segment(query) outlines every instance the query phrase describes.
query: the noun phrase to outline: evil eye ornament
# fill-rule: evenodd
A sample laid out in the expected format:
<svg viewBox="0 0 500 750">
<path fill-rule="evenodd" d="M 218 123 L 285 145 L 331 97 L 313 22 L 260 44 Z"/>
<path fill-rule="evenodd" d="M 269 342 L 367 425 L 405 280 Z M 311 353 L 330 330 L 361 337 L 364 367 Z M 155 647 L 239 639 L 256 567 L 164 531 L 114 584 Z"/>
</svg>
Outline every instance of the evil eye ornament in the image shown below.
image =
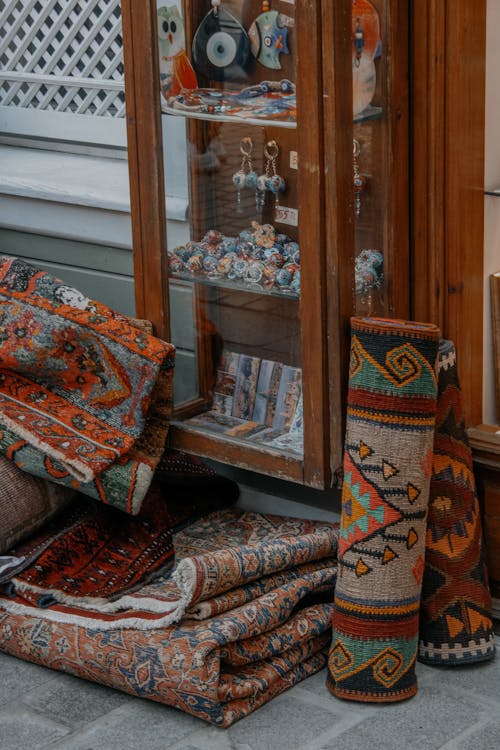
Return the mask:
<svg viewBox="0 0 500 750">
<path fill-rule="evenodd" d="M 258 177 L 252 166 L 252 157 L 253 143 L 251 137 L 244 137 L 240 143 L 240 151 L 242 158 L 240 169 L 232 175 L 232 181 L 237 190 L 236 209 L 239 214 L 243 212 L 241 201 L 241 191 L 244 187 L 255 191 L 257 185 Z"/>
<path fill-rule="evenodd" d="M 245 187 L 246 175 L 242 170 L 240 170 L 233 174 L 232 179 L 233 184 L 239 191 Z"/>
<path fill-rule="evenodd" d="M 251 60 L 250 41 L 247 33 L 239 21 L 221 5 L 221 0 L 212 0 L 212 8 L 200 24 L 193 38 L 192 51 L 193 62 L 198 73 L 210 80 L 224 81 L 239 80 L 246 78 L 246 71 Z"/>
<path fill-rule="evenodd" d="M 268 179 L 267 184 L 267 188 L 273 195 L 277 195 L 283 193 L 286 188 L 286 184 L 284 178 L 279 175 L 274 175 Z"/>
<path fill-rule="evenodd" d="M 300 252 L 299 243 L 291 241 L 286 243 L 284 248 L 285 254 L 288 260 L 292 261 L 297 264 L 301 263 L 300 262 Z"/>
<path fill-rule="evenodd" d="M 270 4 L 269 0 L 263 0 L 262 11 L 249 28 L 249 33 L 252 55 L 266 68 L 277 70 L 282 68 L 279 58 L 280 54 L 289 54 L 287 43 L 288 30 L 286 26 L 292 27 L 294 23 L 293 19 L 270 9 Z"/>
<path fill-rule="evenodd" d="M 216 271 L 218 263 L 218 258 L 214 255 L 206 255 L 203 260 L 203 266 L 204 270 L 210 273 Z"/>
<path fill-rule="evenodd" d="M 266 197 L 266 191 L 269 191 L 275 198 L 276 205 L 278 205 L 278 195 L 282 193 L 286 190 L 286 183 L 283 177 L 278 174 L 277 169 L 277 164 L 279 153 L 279 146 L 275 140 L 271 140 L 264 146 L 265 166 L 264 173 L 257 179 L 257 208 L 263 209 Z"/>
<path fill-rule="evenodd" d="M 256 190 L 258 181 L 258 176 L 256 172 L 252 171 L 246 175 L 244 184 L 245 188 L 252 189 Z"/>
<path fill-rule="evenodd" d="M 239 258 L 233 261 L 228 277 L 231 280 L 239 280 L 244 278 L 248 265 L 248 261 Z"/>
<path fill-rule="evenodd" d="M 294 276 L 290 285 L 292 290 L 297 294 L 300 295 L 300 269 L 298 269 L 297 271 L 296 269 Z"/>
<path fill-rule="evenodd" d="M 178 255 L 174 254 L 169 256 L 169 264 L 168 262 L 170 272 L 175 274 L 181 272 L 184 268 L 184 263 Z"/>
<path fill-rule="evenodd" d="M 292 280 L 293 276 L 291 272 L 287 267 L 283 267 L 278 270 L 276 274 L 276 282 L 278 286 L 283 287 L 288 287 Z"/>
<path fill-rule="evenodd" d="M 283 255 L 279 252 L 273 249 L 271 249 L 266 251 L 265 256 L 266 261 L 267 265 L 271 268 L 277 269 L 283 267 L 285 260 Z"/>
<path fill-rule="evenodd" d="M 235 239 L 230 237 L 227 237 L 222 240 L 220 247 L 221 254 L 223 255 L 230 252 L 235 252 L 237 247 Z"/>
</svg>

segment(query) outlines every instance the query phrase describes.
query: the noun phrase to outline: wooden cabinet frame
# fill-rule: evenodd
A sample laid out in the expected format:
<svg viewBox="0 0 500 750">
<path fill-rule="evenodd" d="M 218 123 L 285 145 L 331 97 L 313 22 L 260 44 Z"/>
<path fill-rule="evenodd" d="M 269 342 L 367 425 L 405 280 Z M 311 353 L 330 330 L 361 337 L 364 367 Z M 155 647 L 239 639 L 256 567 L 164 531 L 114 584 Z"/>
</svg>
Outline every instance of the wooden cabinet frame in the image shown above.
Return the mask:
<svg viewBox="0 0 500 750">
<path fill-rule="evenodd" d="M 391 26 L 388 37 L 393 66 L 410 70 L 409 89 L 407 76 L 392 77 L 389 157 L 397 166 L 390 194 L 390 224 L 392 304 L 389 315 L 437 323 L 445 336 L 455 341 L 468 426 L 482 422 L 484 102 L 486 27 L 486 0 L 390 0 Z M 307 105 L 330 126 L 321 135 L 313 129 L 304 132 L 300 148 L 316 155 L 317 163 L 325 162 L 324 175 L 304 170 L 303 210 L 320 201 L 323 220 L 311 228 L 316 242 L 325 247 L 319 273 L 310 275 L 310 298 L 315 300 L 315 308 L 303 330 L 304 356 L 316 356 L 322 374 L 305 388 L 306 408 L 318 429 L 303 463 L 275 457 L 263 464 L 261 451 L 246 450 L 243 462 L 240 447 L 229 443 L 210 450 L 205 437 L 189 438 L 181 431 L 174 431 L 176 446 L 250 469 L 319 487 L 329 486 L 342 460 L 349 340 L 349 311 L 354 308 L 354 221 L 346 221 L 346 207 L 352 207 L 352 164 L 350 146 L 351 131 L 338 125 L 349 121 L 352 104 L 351 95 L 339 95 L 339 85 L 349 76 L 350 3 L 322 0 L 311 40 L 318 76 L 302 69 L 309 86 Z M 166 253 L 166 222 L 156 37 L 156 0 L 122 0 L 131 203 L 137 315 L 151 319 L 159 336 L 170 339 Z M 498 447 L 486 429 L 471 430 L 471 440 L 479 460 L 487 448 L 498 464 Z M 332 54 L 331 39 L 342 41 L 333 47 L 335 77 L 320 64 Z M 412 159 L 408 174 L 401 168 L 409 149 Z M 307 14 L 314 0 L 297 0 Z"/>
<path fill-rule="evenodd" d="M 485 64 L 486 0 L 411 0 L 412 94 L 412 278 L 413 296 L 412 313 L 415 319 L 433 322 L 440 326 L 443 336 L 455 341 L 467 423 L 474 426 L 482 421 L 483 306 L 484 154 Z"/>
</svg>

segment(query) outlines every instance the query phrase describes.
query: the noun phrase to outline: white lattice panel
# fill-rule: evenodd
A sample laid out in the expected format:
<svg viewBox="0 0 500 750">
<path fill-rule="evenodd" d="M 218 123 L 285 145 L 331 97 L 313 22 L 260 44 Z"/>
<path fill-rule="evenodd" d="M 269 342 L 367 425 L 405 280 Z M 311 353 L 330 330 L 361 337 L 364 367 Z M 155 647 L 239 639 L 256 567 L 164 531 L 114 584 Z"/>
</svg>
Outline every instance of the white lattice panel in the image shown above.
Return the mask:
<svg viewBox="0 0 500 750">
<path fill-rule="evenodd" d="M 120 0 L 0 0 L 0 106 L 106 117 L 124 117 L 125 108 L 120 8 Z"/>
</svg>

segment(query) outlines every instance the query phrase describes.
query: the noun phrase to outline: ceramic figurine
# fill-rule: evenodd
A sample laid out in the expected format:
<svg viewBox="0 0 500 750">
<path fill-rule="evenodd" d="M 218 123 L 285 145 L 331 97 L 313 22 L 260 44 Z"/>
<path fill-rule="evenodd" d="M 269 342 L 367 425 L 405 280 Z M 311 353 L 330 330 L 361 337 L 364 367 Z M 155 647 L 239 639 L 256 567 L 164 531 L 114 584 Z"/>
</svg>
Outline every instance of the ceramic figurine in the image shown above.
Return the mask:
<svg viewBox="0 0 500 750">
<path fill-rule="evenodd" d="M 247 33 L 239 21 L 228 11 L 224 8 L 220 0 L 211 0 L 212 8 L 201 22 L 193 38 L 192 53 L 193 61 L 197 72 L 209 80 L 225 81 L 240 80 L 245 80 L 247 76 L 247 69 L 251 60 L 250 41 Z"/>
<path fill-rule="evenodd" d="M 288 28 L 294 25 L 293 19 L 275 10 L 270 10 L 270 4 L 269 0 L 263 0 L 262 11 L 249 28 L 249 35 L 252 53 L 259 63 L 270 69 L 281 69 L 281 64 L 279 58 L 281 54 L 289 54 L 287 43 Z"/>
<path fill-rule="evenodd" d="M 197 78 L 185 51 L 185 38 L 183 21 L 177 6 L 159 7 L 157 12 L 158 20 L 158 35 L 160 59 L 160 77 L 163 96 L 167 99 L 178 95 L 181 91 L 186 90 L 196 89 L 198 85 Z"/>
</svg>

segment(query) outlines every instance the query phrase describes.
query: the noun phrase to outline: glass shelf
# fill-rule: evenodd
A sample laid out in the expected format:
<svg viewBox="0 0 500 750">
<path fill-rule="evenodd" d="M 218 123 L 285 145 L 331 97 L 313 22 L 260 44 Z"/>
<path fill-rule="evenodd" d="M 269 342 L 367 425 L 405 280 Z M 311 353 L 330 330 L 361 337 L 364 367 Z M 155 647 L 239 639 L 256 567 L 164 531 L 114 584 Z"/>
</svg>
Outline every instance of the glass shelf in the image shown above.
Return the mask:
<svg viewBox="0 0 500 750">
<path fill-rule="evenodd" d="M 204 436 L 208 433 L 212 434 L 215 439 L 224 443 L 233 444 L 260 449 L 264 448 L 266 452 L 277 457 L 284 456 L 295 460 L 303 458 L 303 436 L 291 436 L 290 433 L 276 431 L 272 437 L 271 431 L 263 425 L 254 426 L 253 422 L 224 417 L 220 414 L 220 421 L 216 422 L 217 418 L 213 412 L 205 412 L 194 418 L 181 421 L 172 420 L 172 426 L 177 427 L 182 426 L 183 431 Z M 246 439 L 236 433 L 240 430 L 250 432 L 252 429 L 256 430 L 252 436 Z M 265 441 L 270 439 L 275 443 Z M 262 438 L 258 437 L 261 431 Z"/>
<path fill-rule="evenodd" d="M 237 291 L 251 292 L 256 294 L 270 296 L 283 299 L 284 298 L 299 301 L 300 295 L 290 289 L 277 287 L 267 288 L 263 284 L 228 279 L 227 277 L 221 276 L 215 276 L 211 277 L 207 275 L 187 273 L 171 273 L 169 275 L 170 280 L 178 280 L 193 283 L 198 283 L 208 286 Z"/>
<path fill-rule="evenodd" d="M 296 122 L 278 120 L 268 118 L 240 117 L 236 116 L 212 114 L 207 113 L 178 110 L 167 106 L 162 106 L 162 114 L 167 115 L 205 121 L 221 122 L 242 124 L 263 126 L 267 124 L 275 127 L 291 129 L 296 129 L 297 125 Z"/>
</svg>

